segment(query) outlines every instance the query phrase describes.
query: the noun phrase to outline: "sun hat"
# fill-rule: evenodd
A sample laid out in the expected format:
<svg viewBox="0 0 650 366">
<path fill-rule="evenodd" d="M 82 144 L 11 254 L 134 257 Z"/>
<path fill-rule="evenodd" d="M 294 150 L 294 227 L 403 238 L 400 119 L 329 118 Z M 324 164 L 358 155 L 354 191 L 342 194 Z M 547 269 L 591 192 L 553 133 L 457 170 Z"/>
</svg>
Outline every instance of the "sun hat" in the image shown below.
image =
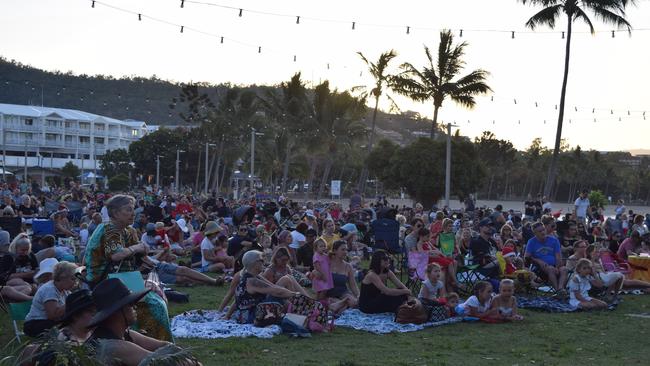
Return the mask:
<svg viewBox="0 0 650 366">
<path fill-rule="evenodd" d="M 483 218 L 479 223 L 479 227 L 488 226 L 494 226 L 494 223 L 488 218 Z"/>
<path fill-rule="evenodd" d="M 65 326 L 70 323 L 74 315 L 78 314 L 87 309 L 95 306 L 95 302 L 94 302 L 90 291 L 86 289 L 81 289 L 67 296 L 65 302 L 65 312 L 60 324 L 61 327 Z"/>
<path fill-rule="evenodd" d="M 137 302 L 151 290 L 147 289 L 137 292 L 133 292 L 128 289 L 120 279 L 114 278 L 110 278 L 100 282 L 94 289 L 92 293 L 92 298 L 97 307 L 97 312 L 93 317 L 88 325 L 89 328 L 97 325 L 125 306 Z"/>
<path fill-rule="evenodd" d="M 222 231 L 222 228 L 214 221 L 208 221 L 205 226 L 205 228 L 203 232 L 205 236 L 211 235 Z"/>
<path fill-rule="evenodd" d="M 180 219 L 176 221 L 176 223 L 179 227 L 184 233 L 187 233 L 189 230 L 187 226 L 185 219 Z"/>
<path fill-rule="evenodd" d="M 42 260 L 39 265 L 39 270 L 34 277 L 34 279 L 38 279 L 41 275 L 48 273 L 53 273 L 54 266 L 59 262 L 56 258 L 47 258 L 43 260 Z"/>
</svg>

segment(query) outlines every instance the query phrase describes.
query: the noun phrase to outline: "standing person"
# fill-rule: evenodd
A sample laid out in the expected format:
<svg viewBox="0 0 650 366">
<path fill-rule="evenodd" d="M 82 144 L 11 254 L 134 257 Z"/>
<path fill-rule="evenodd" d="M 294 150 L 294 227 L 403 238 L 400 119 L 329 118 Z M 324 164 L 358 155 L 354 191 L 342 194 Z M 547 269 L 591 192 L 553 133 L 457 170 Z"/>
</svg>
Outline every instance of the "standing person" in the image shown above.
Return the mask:
<svg viewBox="0 0 650 366">
<path fill-rule="evenodd" d="M 524 218 L 526 218 L 530 220 L 534 220 L 535 207 L 535 203 L 532 199 L 532 195 L 528 194 L 527 199 L 524 203 Z"/>
<path fill-rule="evenodd" d="M 363 199 L 358 189 L 355 188 L 351 197 L 350 198 L 350 211 L 360 210 L 363 206 Z"/>
<path fill-rule="evenodd" d="M 626 208 L 622 199 L 619 199 L 617 202 L 617 206 L 615 209 L 615 213 L 618 217 L 626 212 Z"/>
<path fill-rule="evenodd" d="M 543 211 L 543 205 L 542 198 L 541 194 L 537 194 L 536 200 L 533 203 L 534 209 L 534 213 L 533 220 L 538 220 L 541 218 Z"/>
<path fill-rule="evenodd" d="M 574 206 L 574 215 L 577 222 L 585 223 L 587 218 L 587 211 L 590 206 L 590 202 L 588 197 L 589 191 L 585 189 L 581 192 L 580 196 L 576 200 Z"/>
<path fill-rule="evenodd" d="M 547 235 L 544 225 L 537 221 L 532 227 L 534 235 L 527 243 L 524 258 L 530 260 L 534 266 L 534 270 L 538 276 L 549 281 L 552 287 L 557 291 L 559 296 L 566 297 L 566 292 L 565 288 L 567 276 L 567 270 L 562 264 L 561 251 L 561 247 L 557 238 Z"/>
<path fill-rule="evenodd" d="M 475 210 L 475 200 L 473 194 L 468 194 L 470 195 L 466 198 L 464 203 L 465 207 L 465 212 L 469 215 L 470 219 L 472 217 Z"/>
</svg>

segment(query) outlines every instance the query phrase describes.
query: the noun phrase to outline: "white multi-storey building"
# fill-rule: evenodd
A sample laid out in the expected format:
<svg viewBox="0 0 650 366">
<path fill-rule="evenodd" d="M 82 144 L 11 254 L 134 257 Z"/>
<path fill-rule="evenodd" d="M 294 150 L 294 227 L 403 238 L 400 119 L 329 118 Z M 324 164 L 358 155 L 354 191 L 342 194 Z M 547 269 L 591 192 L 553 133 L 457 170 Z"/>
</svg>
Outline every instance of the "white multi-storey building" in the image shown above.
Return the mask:
<svg viewBox="0 0 650 366">
<path fill-rule="evenodd" d="M 76 110 L 20 105 L 0 104 L 0 141 L 2 145 L 3 161 L 1 165 L 10 170 L 18 168 L 31 167 L 61 168 L 69 161 L 86 170 L 98 168 L 99 162 L 95 165 L 96 159 L 100 159 L 106 151 L 122 148 L 127 149 L 131 142 L 136 141 L 147 133 L 147 126 L 145 122 L 137 121 L 124 121 Z"/>
</svg>

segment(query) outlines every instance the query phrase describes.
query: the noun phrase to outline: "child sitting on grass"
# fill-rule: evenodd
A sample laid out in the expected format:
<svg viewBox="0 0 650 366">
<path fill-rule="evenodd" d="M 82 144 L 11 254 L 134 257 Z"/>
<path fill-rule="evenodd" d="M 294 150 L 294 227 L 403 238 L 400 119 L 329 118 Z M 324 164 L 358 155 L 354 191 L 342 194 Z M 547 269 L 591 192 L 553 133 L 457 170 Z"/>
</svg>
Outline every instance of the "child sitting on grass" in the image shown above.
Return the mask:
<svg viewBox="0 0 650 366">
<path fill-rule="evenodd" d="M 512 264 L 515 268 L 515 271 L 509 274 L 506 274 L 505 278 L 509 278 L 514 281 L 515 289 L 516 294 L 517 293 L 527 292 L 534 288 L 538 288 L 540 285 L 537 280 L 538 278 L 535 273 L 529 270 L 524 267 L 524 259 L 520 257 L 516 257 L 512 259 Z"/>
<path fill-rule="evenodd" d="M 422 284 L 418 297 L 421 300 L 436 301 L 436 300 L 445 296 L 446 292 L 444 283 L 440 280 L 442 268 L 438 263 L 429 263 L 426 268 L 426 272 L 427 278 Z"/>
<path fill-rule="evenodd" d="M 478 318 L 492 318 L 499 313 L 496 309 L 491 309 L 492 295 L 493 287 L 488 281 L 478 281 L 474 287 L 474 295 L 471 296 L 461 305 L 464 309 L 464 315 L 466 316 Z"/>
<path fill-rule="evenodd" d="M 499 289 L 499 294 L 492 299 L 491 306 L 491 310 L 497 310 L 497 318 L 508 321 L 517 320 L 523 320 L 523 317 L 517 313 L 517 304 L 516 299 L 514 296 L 515 285 L 513 279 L 501 279 Z"/>
<path fill-rule="evenodd" d="M 568 282 L 568 288 L 570 295 L 569 304 L 578 309 L 588 310 L 597 309 L 606 309 L 608 305 L 603 301 L 590 297 L 588 293 L 591 288 L 591 282 L 594 281 L 594 273 L 591 261 L 585 258 L 581 258 L 577 263 L 576 270 Z"/>
</svg>

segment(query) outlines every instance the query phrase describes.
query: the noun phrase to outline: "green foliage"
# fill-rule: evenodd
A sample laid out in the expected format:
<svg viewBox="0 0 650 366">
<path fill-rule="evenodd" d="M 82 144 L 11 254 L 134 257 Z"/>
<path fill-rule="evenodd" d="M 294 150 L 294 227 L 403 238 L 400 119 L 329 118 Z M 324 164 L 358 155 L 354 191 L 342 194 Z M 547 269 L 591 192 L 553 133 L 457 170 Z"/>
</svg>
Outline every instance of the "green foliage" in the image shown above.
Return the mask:
<svg viewBox="0 0 650 366">
<path fill-rule="evenodd" d="M 600 208 L 604 208 L 607 203 L 608 205 L 608 200 L 603 193 L 599 190 L 591 190 L 588 197 L 589 199 L 590 205 L 595 206 Z"/>
<path fill-rule="evenodd" d="M 114 176 L 108 180 L 109 188 L 112 191 L 124 191 L 128 190 L 129 186 L 129 177 L 123 174 L 119 174 Z"/>
<path fill-rule="evenodd" d="M 106 151 L 101 160 L 100 165 L 102 171 L 106 177 L 110 178 L 115 176 L 119 174 L 127 174 L 132 170 L 130 157 L 128 151 L 125 149 L 118 149 Z"/>
<path fill-rule="evenodd" d="M 70 161 L 69 161 L 61 168 L 62 172 L 65 177 L 69 177 L 75 179 L 77 179 L 81 173 L 81 171 L 75 164 Z"/>
</svg>

